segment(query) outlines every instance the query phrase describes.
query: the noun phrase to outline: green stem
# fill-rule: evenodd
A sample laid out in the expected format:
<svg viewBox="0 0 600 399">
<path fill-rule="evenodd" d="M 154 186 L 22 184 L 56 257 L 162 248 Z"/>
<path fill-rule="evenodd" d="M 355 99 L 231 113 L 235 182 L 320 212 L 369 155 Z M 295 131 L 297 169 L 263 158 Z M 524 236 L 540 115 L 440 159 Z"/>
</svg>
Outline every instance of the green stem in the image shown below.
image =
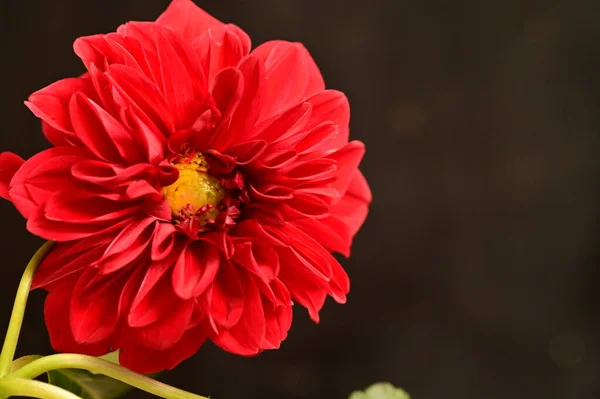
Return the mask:
<svg viewBox="0 0 600 399">
<path fill-rule="evenodd" d="M 43 356 L 37 355 L 28 355 L 17 359 L 12 362 L 10 372 L 11 373 L 19 369 L 25 365 L 30 363 L 42 357 Z"/>
<path fill-rule="evenodd" d="M 19 378 L 2 378 L 0 381 L 0 396 L 6 397 L 17 396 L 47 399 L 81 399 L 80 397 L 61 388 L 45 383 L 38 381 Z"/>
<path fill-rule="evenodd" d="M 28 264 L 21 279 L 17 292 L 6 336 L 0 357 L 0 378 L 9 372 L 15 354 L 17 343 L 21 328 L 26 305 L 34 273 L 48 251 L 54 242 L 49 241 L 40 248 L 31 259 Z"/>
<path fill-rule="evenodd" d="M 8 377 L 13 378 L 22 378 L 31 379 L 52 370 L 63 369 L 83 369 L 95 373 L 102 374 L 130 385 L 137 388 L 166 399 L 207 399 L 207 398 L 178 389 L 134 372 L 117 364 L 101 359 L 85 355 L 71 354 L 57 354 L 40 358 L 11 373 Z"/>
</svg>

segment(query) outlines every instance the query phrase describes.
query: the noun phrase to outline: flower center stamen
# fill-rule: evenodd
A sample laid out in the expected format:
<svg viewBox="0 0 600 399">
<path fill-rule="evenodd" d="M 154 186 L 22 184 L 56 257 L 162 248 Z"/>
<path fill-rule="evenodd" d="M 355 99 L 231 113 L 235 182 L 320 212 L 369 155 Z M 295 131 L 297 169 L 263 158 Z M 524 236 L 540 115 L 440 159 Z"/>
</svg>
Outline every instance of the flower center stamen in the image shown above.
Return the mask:
<svg viewBox="0 0 600 399">
<path fill-rule="evenodd" d="M 217 206 L 225 196 L 226 191 L 221 185 L 219 179 L 209 174 L 208 165 L 205 158 L 199 152 L 189 157 L 181 157 L 177 159 L 171 164 L 179 170 L 179 178 L 172 184 L 163 188 L 162 193 L 167 200 L 171 208 L 173 216 L 192 215 L 198 212 L 205 211 L 204 219 L 213 219 L 217 217 L 219 213 Z"/>
</svg>

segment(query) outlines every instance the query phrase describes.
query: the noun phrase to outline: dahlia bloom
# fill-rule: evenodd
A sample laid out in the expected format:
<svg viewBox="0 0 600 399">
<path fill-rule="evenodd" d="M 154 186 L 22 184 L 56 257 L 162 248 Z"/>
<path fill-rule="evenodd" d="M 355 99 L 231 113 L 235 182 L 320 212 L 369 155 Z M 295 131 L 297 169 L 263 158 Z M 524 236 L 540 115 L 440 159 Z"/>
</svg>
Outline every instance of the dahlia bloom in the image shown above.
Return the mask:
<svg viewBox="0 0 600 399">
<path fill-rule="evenodd" d="M 250 38 L 239 27 L 219 22 L 188 0 L 175 0 L 156 22 L 129 22 L 115 32 L 76 39 L 74 49 L 88 70 L 83 76 L 61 80 L 31 95 L 25 105 L 43 121 L 43 133 L 53 146 L 24 161 L 13 153 L 0 154 L 0 195 L 11 201 L 27 220 L 27 229 L 37 236 L 58 242 L 36 272 L 33 287 L 46 289 L 45 318 L 52 345 L 57 351 L 101 355 L 119 348 L 121 364 L 142 374 L 171 368 L 195 353 L 207 338 L 228 352 L 248 356 L 279 347 L 291 326 L 293 300 L 305 307 L 316 323 L 327 295 L 343 304 L 349 289 L 349 278 L 332 253 L 349 255 L 352 239 L 366 217 L 371 199 L 370 189 L 357 167 L 364 153 L 363 143 L 348 140 L 349 108 L 346 97 L 338 91 L 326 90 L 320 71 L 303 45 L 282 41 L 267 42 L 251 51 Z"/>
</svg>

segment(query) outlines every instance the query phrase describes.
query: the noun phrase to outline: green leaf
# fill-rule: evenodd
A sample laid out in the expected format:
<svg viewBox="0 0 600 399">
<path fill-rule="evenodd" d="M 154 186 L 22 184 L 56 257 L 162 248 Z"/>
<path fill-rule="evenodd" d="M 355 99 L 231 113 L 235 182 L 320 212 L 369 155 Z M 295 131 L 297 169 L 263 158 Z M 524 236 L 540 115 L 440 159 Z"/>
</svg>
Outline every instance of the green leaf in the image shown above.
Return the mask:
<svg viewBox="0 0 600 399">
<path fill-rule="evenodd" d="M 356 391 L 350 395 L 349 399 L 410 399 L 410 396 L 404 391 L 400 389 L 395 387 L 391 384 L 387 383 L 377 383 L 368 388 L 364 391 Z"/>
<path fill-rule="evenodd" d="M 93 374 L 86 370 L 70 369 L 62 369 L 48 372 L 48 382 L 53 385 L 63 388 L 79 396 L 84 399 L 112 399 L 117 398 L 133 390 L 133 387 L 112 378 L 99 374 Z"/>
</svg>

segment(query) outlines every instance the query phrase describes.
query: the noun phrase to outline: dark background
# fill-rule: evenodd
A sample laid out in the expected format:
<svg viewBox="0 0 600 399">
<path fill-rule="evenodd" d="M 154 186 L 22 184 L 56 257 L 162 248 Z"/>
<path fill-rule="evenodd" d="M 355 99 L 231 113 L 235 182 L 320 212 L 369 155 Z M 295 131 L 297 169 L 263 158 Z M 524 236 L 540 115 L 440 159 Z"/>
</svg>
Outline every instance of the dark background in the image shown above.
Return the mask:
<svg viewBox="0 0 600 399">
<path fill-rule="evenodd" d="M 354 285 L 347 305 L 325 304 L 320 325 L 311 324 L 305 311 L 298 307 L 290 336 L 280 350 L 249 359 L 232 356 L 207 344 L 197 355 L 161 378 L 179 387 L 218 399 L 255 398 L 345 398 L 350 391 L 380 380 L 389 380 L 422 399 L 596 399 L 600 397 L 600 339 L 598 250 L 600 87 L 600 9 L 597 0 L 534 1 L 358 0 L 197 0 L 198 4 L 222 20 L 234 22 L 250 34 L 255 45 L 274 38 L 304 42 L 320 65 L 329 87 L 347 92 L 353 108 L 352 137 L 366 142 L 368 151 L 362 166 L 375 195 L 368 221 L 356 239 L 352 257 L 344 262 Z M 21 103 L 28 94 L 58 79 L 80 74 L 84 69 L 70 48 L 75 37 L 111 31 L 127 20 L 154 20 L 167 5 L 168 0 L 2 1 L 0 12 L 0 110 L 1 148 L 28 157 L 46 147 L 38 122 Z M 12 299 L 23 268 L 41 241 L 25 232 L 24 222 L 10 204 L 1 202 L 0 332 L 7 326 Z M 43 292 L 32 293 L 18 354 L 51 352 L 42 317 Z"/>
</svg>

